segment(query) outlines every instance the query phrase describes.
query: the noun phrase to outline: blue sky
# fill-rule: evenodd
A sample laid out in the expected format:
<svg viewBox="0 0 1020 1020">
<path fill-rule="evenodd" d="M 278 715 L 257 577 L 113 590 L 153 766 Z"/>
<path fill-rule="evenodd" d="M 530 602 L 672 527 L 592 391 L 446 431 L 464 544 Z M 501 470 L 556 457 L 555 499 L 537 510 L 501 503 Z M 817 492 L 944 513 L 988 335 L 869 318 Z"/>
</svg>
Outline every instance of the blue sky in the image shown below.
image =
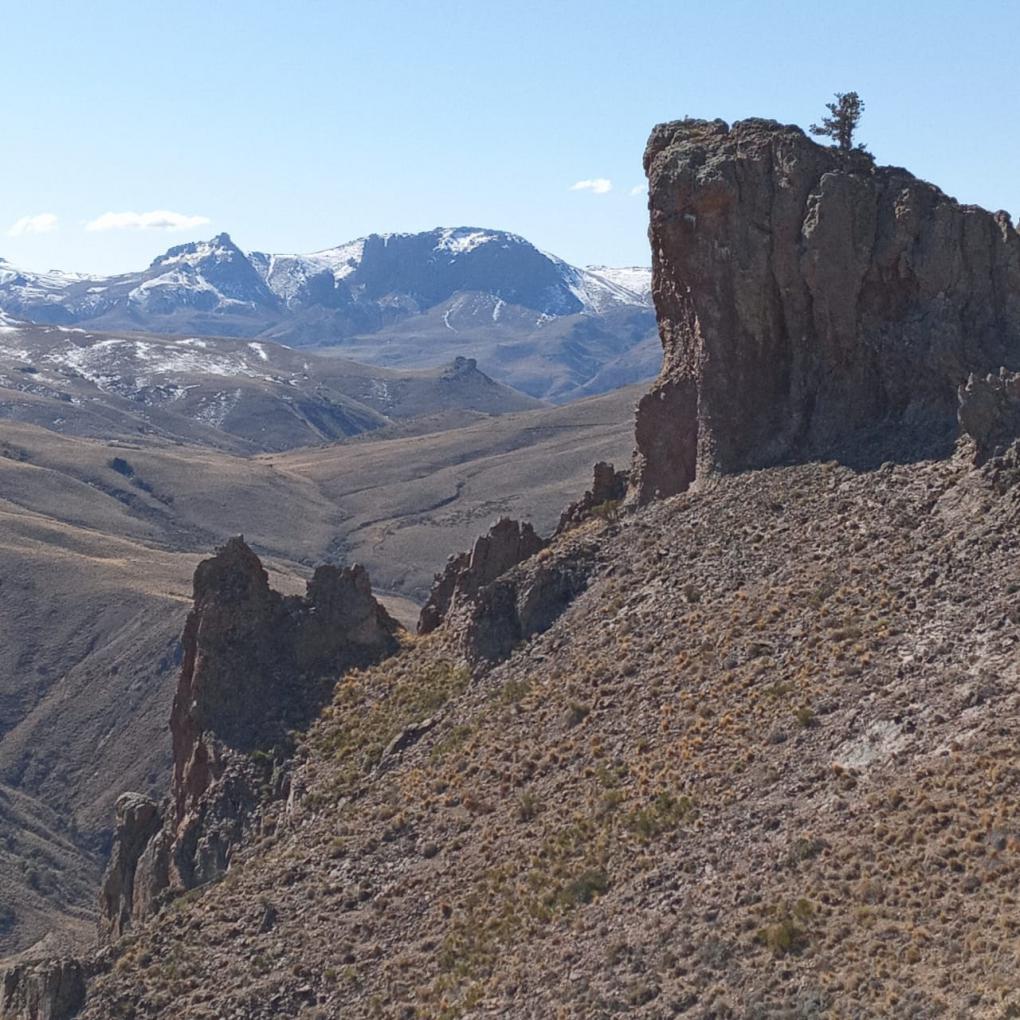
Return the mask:
<svg viewBox="0 0 1020 1020">
<path fill-rule="evenodd" d="M 1020 87 L 1016 75 L 1020 6 L 1016 1 L 808 3 L 556 0 L 539 3 L 282 0 L 176 0 L 172 3 L 64 0 L 0 0 L 4 40 L 0 71 L 0 255 L 28 268 L 112 272 L 139 267 L 171 245 L 227 230 L 244 249 L 301 252 L 327 247 L 370 232 L 464 225 L 508 228 L 575 263 L 648 264 L 644 198 L 630 193 L 642 183 L 641 152 L 652 124 L 686 115 L 736 119 L 757 114 L 804 125 L 820 116 L 833 91 L 857 89 L 868 104 L 860 135 L 881 162 L 906 166 L 962 200 L 1020 213 Z M 612 188 L 570 190 L 577 181 L 605 179 Z"/>
</svg>

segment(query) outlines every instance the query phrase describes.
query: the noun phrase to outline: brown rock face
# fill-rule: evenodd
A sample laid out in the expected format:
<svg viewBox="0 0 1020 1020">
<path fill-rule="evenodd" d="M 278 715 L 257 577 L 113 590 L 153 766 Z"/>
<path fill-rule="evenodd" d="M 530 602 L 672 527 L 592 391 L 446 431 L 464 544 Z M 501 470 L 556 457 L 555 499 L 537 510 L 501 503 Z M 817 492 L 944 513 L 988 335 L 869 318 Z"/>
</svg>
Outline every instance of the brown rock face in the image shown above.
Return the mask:
<svg viewBox="0 0 1020 1020">
<path fill-rule="evenodd" d="M 105 875 L 101 895 L 103 916 L 112 936 L 119 936 L 143 910 L 144 897 L 136 894 L 135 883 L 140 859 L 150 841 L 160 830 L 162 823 L 159 807 L 156 802 L 141 794 L 129 792 L 119 796 L 116 807 L 116 839 L 112 856 Z"/>
<path fill-rule="evenodd" d="M 478 538 L 471 552 L 452 556 L 436 582 L 419 619 L 418 634 L 427 634 L 449 620 L 466 660 L 475 665 L 505 659 L 517 644 L 547 629 L 577 595 L 586 588 L 592 565 L 590 550 L 573 548 L 549 559 L 535 556 L 549 545 L 535 533 L 531 525 L 503 517 L 485 535 Z M 590 509 L 594 499 L 599 503 L 626 494 L 626 474 L 615 472 L 610 464 L 596 464 L 593 490 L 564 513 L 564 518 L 573 513 L 580 521 Z"/>
<path fill-rule="evenodd" d="M 837 458 L 861 465 L 945 453 L 956 437 L 957 388 L 972 374 L 1020 368 L 1020 237 L 1007 216 L 960 204 L 900 168 L 876 167 L 869 157 L 816 145 L 797 128 L 762 120 L 726 123 L 688 120 L 656 126 L 646 147 L 654 296 L 665 357 L 662 375 L 637 410 L 636 494 L 641 501 L 685 490 L 697 475 L 748 469 L 801 458 Z"/>
<path fill-rule="evenodd" d="M 364 568 L 318 567 L 303 597 L 284 597 L 270 588 L 259 558 L 237 537 L 195 570 L 194 603 L 183 636 L 184 659 L 170 720 L 175 765 L 169 798 L 161 808 L 139 794 L 126 794 L 119 799 L 114 850 L 100 897 L 105 934 L 114 938 L 160 906 L 169 891 L 190 889 L 221 875 L 229 865 L 230 854 L 255 816 L 264 790 L 280 796 L 285 792 L 289 732 L 306 726 L 326 702 L 340 673 L 351 667 L 371 664 L 396 651 L 398 626 L 374 598 Z"/>
<path fill-rule="evenodd" d="M 959 419 L 962 430 L 974 439 L 976 446 L 976 460 L 980 464 L 997 455 L 1003 454 L 1020 433 L 1020 373 L 1008 373 L 1004 371 L 997 375 L 988 375 L 982 378 L 972 375 L 959 391 Z"/>
<path fill-rule="evenodd" d="M 557 534 L 577 525 L 592 516 L 593 511 L 620 503 L 627 495 L 629 472 L 615 470 L 612 464 L 604 462 L 597 462 L 594 467 L 592 488 L 586 492 L 581 499 L 569 505 L 561 515 L 557 530 Z"/>
<path fill-rule="evenodd" d="M 545 560 L 535 558 L 519 565 L 478 591 L 472 600 L 458 612 L 457 628 L 465 657 L 472 664 L 497 662 L 508 657 L 518 644 L 548 629 L 578 595 L 586 589 L 594 564 L 593 549 L 582 545 Z"/>
<path fill-rule="evenodd" d="M 306 597 L 285 597 L 272 590 L 258 557 L 239 538 L 230 540 L 216 556 L 199 564 L 194 579 L 195 604 L 186 624 L 183 638 L 184 660 L 170 723 L 173 740 L 175 813 L 178 824 L 222 769 L 216 752 L 203 738 L 208 734 L 228 748 L 241 751 L 266 750 L 286 744 L 288 731 L 305 726 L 324 704 L 340 671 L 375 661 L 395 651 L 397 625 L 373 597 L 367 572 L 360 566 L 341 569 L 321 565 L 308 583 Z"/>
<path fill-rule="evenodd" d="M 502 517 L 486 534 L 477 538 L 471 552 L 458 554 L 450 558 L 443 573 L 437 576 L 430 596 L 420 615 L 417 633 L 424 634 L 436 629 L 457 605 L 472 600 L 482 588 L 490 584 L 513 567 L 540 551 L 547 543 L 538 536 L 531 525 Z"/>
<path fill-rule="evenodd" d="M 77 961 L 64 959 L 18 965 L 0 973 L 0 1020 L 68 1020 L 77 1014 L 85 1002 L 86 988 L 86 969 Z"/>
</svg>

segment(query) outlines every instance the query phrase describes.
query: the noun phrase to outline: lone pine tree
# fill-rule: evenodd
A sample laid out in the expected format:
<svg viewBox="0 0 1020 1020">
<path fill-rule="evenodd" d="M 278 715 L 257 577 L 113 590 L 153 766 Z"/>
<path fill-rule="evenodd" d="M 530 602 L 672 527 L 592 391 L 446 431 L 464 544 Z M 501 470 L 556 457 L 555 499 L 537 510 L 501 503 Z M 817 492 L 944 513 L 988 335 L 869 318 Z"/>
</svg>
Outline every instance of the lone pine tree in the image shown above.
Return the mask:
<svg viewBox="0 0 1020 1020">
<path fill-rule="evenodd" d="M 864 109 L 864 103 L 856 92 L 851 91 L 847 93 L 835 93 L 835 101 L 826 104 L 831 116 L 823 118 L 821 124 L 811 124 L 810 129 L 812 134 L 832 138 L 841 151 L 850 151 L 853 147 L 853 136 Z"/>
</svg>

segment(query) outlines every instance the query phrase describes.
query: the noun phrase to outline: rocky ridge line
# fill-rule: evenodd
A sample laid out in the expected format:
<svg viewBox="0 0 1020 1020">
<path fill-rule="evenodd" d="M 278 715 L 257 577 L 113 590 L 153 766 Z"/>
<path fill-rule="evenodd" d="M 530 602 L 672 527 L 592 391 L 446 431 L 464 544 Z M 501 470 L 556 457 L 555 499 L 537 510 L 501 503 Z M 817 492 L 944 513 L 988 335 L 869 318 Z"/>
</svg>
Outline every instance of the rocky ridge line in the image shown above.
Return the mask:
<svg viewBox="0 0 1020 1020">
<path fill-rule="evenodd" d="M 971 376 L 1020 369 L 1020 237 L 1007 215 L 961 204 L 900 168 L 877 166 L 864 152 L 847 154 L 814 143 L 798 128 L 755 118 L 728 125 L 721 121 L 685 120 L 656 126 L 643 157 L 648 178 L 654 297 L 664 352 L 663 373 L 638 406 L 635 484 L 640 501 L 684 491 L 696 477 L 806 459 L 836 458 L 855 467 L 948 454 L 956 436 L 957 389 Z"/>
</svg>

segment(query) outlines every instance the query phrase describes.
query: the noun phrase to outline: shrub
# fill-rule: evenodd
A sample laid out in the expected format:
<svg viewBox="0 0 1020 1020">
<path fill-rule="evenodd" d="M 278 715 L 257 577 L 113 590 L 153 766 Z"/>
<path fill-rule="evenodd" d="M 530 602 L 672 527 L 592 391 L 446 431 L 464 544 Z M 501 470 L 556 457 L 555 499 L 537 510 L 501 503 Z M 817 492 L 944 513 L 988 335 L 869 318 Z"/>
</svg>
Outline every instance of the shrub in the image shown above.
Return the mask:
<svg viewBox="0 0 1020 1020">
<path fill-rule="evenodd" d="M 767 926 L 759 930 L 755 938 L 758 943 L 766 947 L 776 956 L 800 953 L 806 946 L 806 932 L 794 922 L 792 918 L 786 918 L 776 923 Z"/>
<path fill-rule="evenodd" d="M 596 505 L 591 508 L 591 515 L 607 522 L 614 522 L 619 519 L 620 505 L 620 500 L 608 500 Z"/>
<path fill-rule="evenodd" d="M 537 797 L 532 792 L 526 792 L 518 799 L 517 812 L 517 816 L 520 821 L 525 822 L 532 821 L 537 814 L 539 809 L 539 805 Z"/>
<path fill-rule="evenodd" d="M 589 869 L 561 889 L 557 896 L 557 902 L 562 906 L 567 908 L 590 903 L 598 896 L 608 891 L 610 884 L 608 876 L 603 869 Z"/>
<path fill-rule="evenodd" d="M 682 821 L 691 815 L 695 810 L 693 800 L 687 795 L 676 798 L 667 793 L 661 793 L 654 798 L 651 804 L 632 813 L 628 820 L 628 826 L 641 840 L 649 840 L 675 828 Z"/>
</svg>

